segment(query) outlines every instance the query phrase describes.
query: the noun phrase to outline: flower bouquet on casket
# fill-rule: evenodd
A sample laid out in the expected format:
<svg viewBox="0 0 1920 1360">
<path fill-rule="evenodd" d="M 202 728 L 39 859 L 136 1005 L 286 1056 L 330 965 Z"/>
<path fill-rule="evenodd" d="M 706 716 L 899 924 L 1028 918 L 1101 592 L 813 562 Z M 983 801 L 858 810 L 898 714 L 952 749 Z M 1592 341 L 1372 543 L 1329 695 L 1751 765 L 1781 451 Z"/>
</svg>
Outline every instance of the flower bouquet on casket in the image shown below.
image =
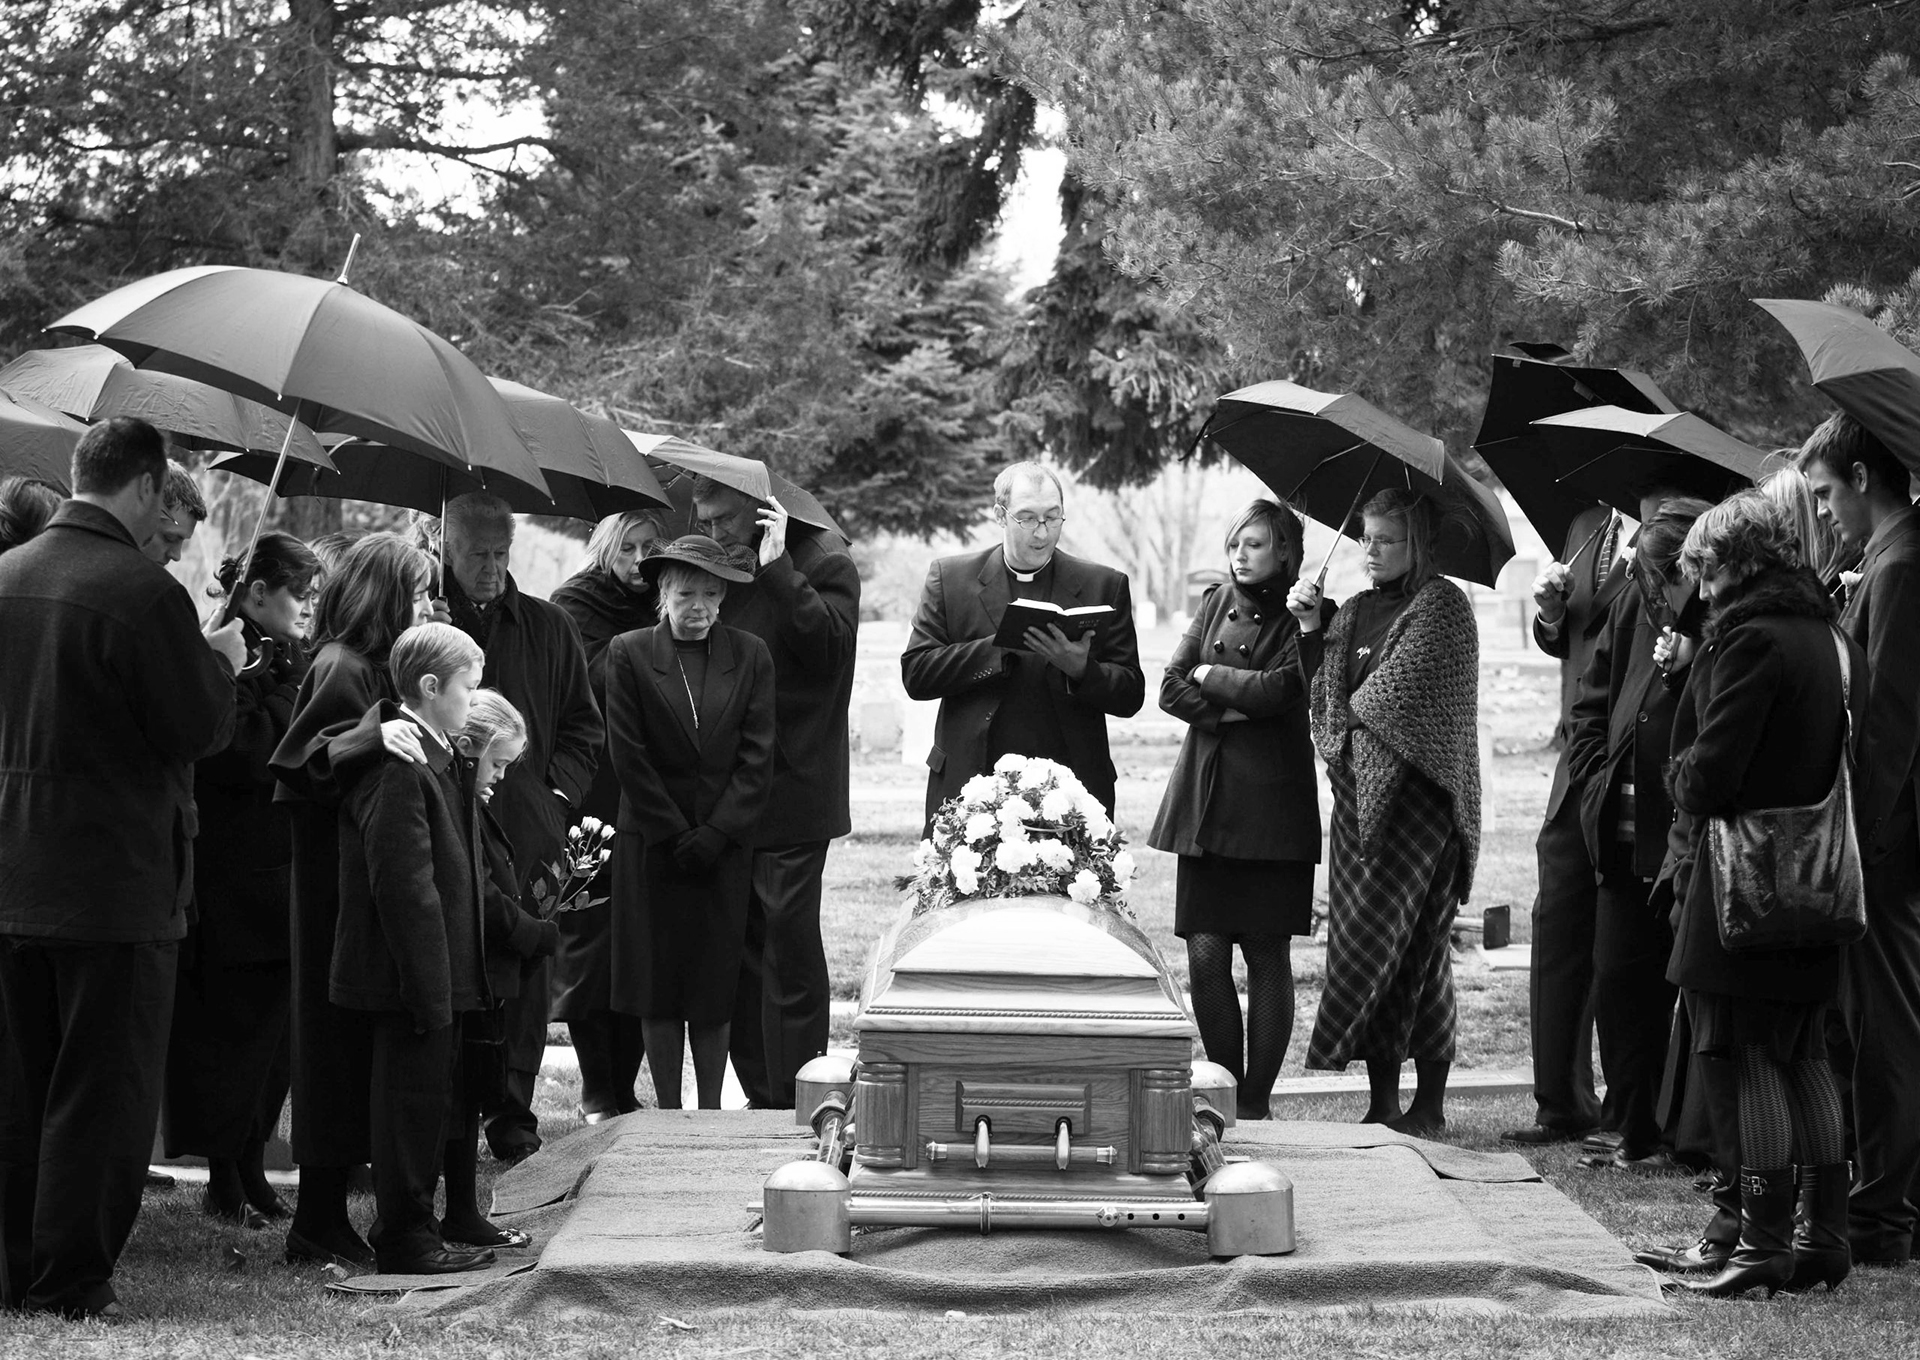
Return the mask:
<svg viewBox="0 0 1920 1360">
<path fill-rule="evenodd" d="M 911 891 L 915 916 L 965 899 L 1055 895 L 1130 916 L 1125 900 L 1136 866 L 1123 837 L 1103 808 L 1067 767 L 1045 759 L 1011 754 L 1001 757 L 990 774 L 977 775 L 939 809 L 915 856 L 916 873 L 898 878 L 897 887 Z"/>
</svg>

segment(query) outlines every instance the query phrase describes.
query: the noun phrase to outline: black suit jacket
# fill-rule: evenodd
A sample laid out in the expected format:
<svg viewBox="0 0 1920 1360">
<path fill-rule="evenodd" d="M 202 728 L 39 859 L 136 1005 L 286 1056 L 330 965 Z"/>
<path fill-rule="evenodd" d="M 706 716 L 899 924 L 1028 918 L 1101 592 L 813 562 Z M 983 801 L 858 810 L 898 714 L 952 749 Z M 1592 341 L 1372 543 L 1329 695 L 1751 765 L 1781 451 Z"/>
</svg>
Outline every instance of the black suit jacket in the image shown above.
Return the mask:
<svg viewBox="0 0 1920 1360">
<path fill-rule="evenodd" d="M 1545 653 L 1561 660 L 1561 709 L 1556 734 L 1563 744 L 1562 755 L 1555 768 L 1544 820 L 1551 822 L 1559 815 L 1571 783 L 1567 750 L 1570 744 L 1572 708 L 1578 697 L 1580 684 L 1614 599 L 1624 590 L 1628 579 L 1626 559 L 1612 560 L 1613 538 L 1620 528 L 1610 507 L 1596 507 L 1575 518 L 1559 561 L 1572 561 L 1573 579 L 1565 615 L 1556 631 L 1549 632 L 1536 614 L 1533 623 L 1533 638 Z"/>
<path fill-rule="evenodd" d="M 938 560 L 930 568 L 901 663 L 904 688 L 912 699 L 940 699 L 925 810 L 928 818 L 972 776 L 986 770 L 989 730 L 1012 665 L 1046 665 L 1036 657 L 996 647 L 992 640 L 1012 593 L 1002 547 Z M 1128 579 L 1122 572 L 1055 551 L 1052 601 L 1066 607 L 1106 603 L 1117 607 L 1118 619 L 1097 631 L 1086 674 L 1076 683 L 1051 666 L 1046 669 L 1049 697 L 1076 775 L 1112 814 L 1116 781 L 1107 738 L 1105 715 L 1132 717 L 1144 701 L 1144 678 L 1139 661 Z"/>
<path fill-rule="evenodd" d="M 1870 863 L 1884 858 L 1902 841 L 1911 846 L 1917 833 L 1914 786 L 1916 758 L 1920 753 L 1920 512 L 1910 507 L 1884 523 L 1869 541 L 1861 565 L 1862 577 L 1851 593 L 1839 625 L 1866 653 L 1867 693 L 1856 794 L 1863 855 Z"/>
<path fill-rule="evenodd" d="M 835 536 L 796 527 L 789 531 L 788 552 L 758 570 L 752 582 L 730 585 L 722 605 L 721 621 L 761 639 L 771 656 L 775 679 L 776 723 L 771 796 L 755 843 L 770 846 L 824 841 L 850 832 L 848 714 L 855 673 L 860 590 L 859 569 Z"/>
</svg>

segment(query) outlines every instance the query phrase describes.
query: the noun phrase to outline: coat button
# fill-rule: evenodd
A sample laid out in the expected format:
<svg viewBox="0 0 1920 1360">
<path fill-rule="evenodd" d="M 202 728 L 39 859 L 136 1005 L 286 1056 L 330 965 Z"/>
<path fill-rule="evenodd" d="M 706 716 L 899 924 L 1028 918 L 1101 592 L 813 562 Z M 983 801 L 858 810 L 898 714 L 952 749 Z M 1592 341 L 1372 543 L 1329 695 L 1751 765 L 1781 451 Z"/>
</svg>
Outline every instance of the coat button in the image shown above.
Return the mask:
<svg viewBox="0 0 1920 1360">
<path fill-rule="evenodd" d="M 1223 653 L 1225 649 L 1224 641 L 1218 640 L 1213 641 L 1213 649 L 1215 653 Z"/>
<path fill-rule="evenodd" d="M 1643 723 L 1649 721 L 1649 715 L 1642 711 L 1638 716 L 1638 720 Z"/>
<path fill-rule="evenodd" d="M 1238 619 L 1238 613 L 1237 608 L 1230 608 L 1227 615 L 1228 620 L 1232 621 Z"/>
<path fill-rule="evenodd" d="M 1256 612 L 1251 615 L 1251 621 L 1257 623 L 1262 620 L 1262 614 Z"/>
<path fill-rule="evenodd" d="M 1250 657 L 1250 647 L 1246 644 L 1240 644 L 1236 649 L 1239 655 L 1246 657 Z"/>
</svg>

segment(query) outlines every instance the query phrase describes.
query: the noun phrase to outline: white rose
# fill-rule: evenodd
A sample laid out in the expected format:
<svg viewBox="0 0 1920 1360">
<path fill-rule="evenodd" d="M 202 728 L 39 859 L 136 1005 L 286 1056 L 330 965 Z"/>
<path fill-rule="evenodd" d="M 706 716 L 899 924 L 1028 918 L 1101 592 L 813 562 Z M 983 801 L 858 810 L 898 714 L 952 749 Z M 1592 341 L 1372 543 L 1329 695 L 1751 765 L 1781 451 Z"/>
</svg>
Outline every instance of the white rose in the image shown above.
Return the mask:
<svg viewBox="0 0 1920 1360">
<path fill-rule="evenodd" d="M 1024 836 L 1007 836 L 994 851 L 994 866 L 1007 873 L 1018 873 L 1035 861 L 1036 853 L 1033 842 Z"/>
<path fill-rule="evenodd" d="M 956 868 L 953 874 L 953 880 L 956 891 L 963 896 L 969 896 L 977 892 L 979 886 L 978 875 L 972 870 L 962 871 Z"/>
<path fill-rule="evenodd" d="M 1091 810 L 1085 813 L 1088 833 L 1096 840 L 1103 840 L 1109 837 L 1114 829 L 1112 821 L 1107 816 L 1102 808 L 1096 803 Z"/>
<path fill-rule="evenodd" d="M 1054 871 L 1064 870 L 1074 862 L 1074 852 L 1058 840 L 1046 839 L 1036 843 L 1036 853 L 1042 864 L 1048 869 Z"/>
<path fill-rule="evenodd" d="M 580 826 L 590 833 L 599 831 L 603 824 L 597 817 L 589 816 L 583 819 Z"/>
<path fill-rule="evenodd" d="M 985 811 L 979 811 L 971 814 L 966 821 L 963 832 L 964 840 L 969 843 L 976 843 L 992 835 L 996 829 L 997 823 L 993 815 Z"/>
<path fill-rule="evenodd" d="M 1137 867 L 1134 858 L 1129 851 L 1122 849 L 1113 857 L 1112 868 L 1116 879 L 1123 888 L 1134 876 Z"/>
<path fill-rule="evenodd" d="M 929 867 L 936 860 L 937 852 L 932 840 L 928 837 L 920 842 L 915 854 L 914 862 L 917 869 L 923 870 Z"/>
<path fill-rule="evenodd" d="M 956 877 L 963 871 L 970 874 L 978 871 L 981 862 L 979 853 L 970 847 L 962 845 L 955 848 L 951 853 L 949 867 Z"/>
<path fill-rule="evenodd" d="M 1032 810 L 1025 800 L 1017 797 L 1011 797 L 997 809 L 997 819 L 1004 829 L 1010 833 L 1021 826 Z"/>
<path fill-rule="evenodd" d="M 994 764 L 993 771 L 998 774 L 1016 775 L 1028 765 L 1028 758 L 1016 753 L 1010 752 L 1001 756 Z"/>
<path fill-rule="evenodd" d="M 1068 886 L 1068 894 L 1074 901 L 1084 904 L 1091 904 L 1102 894 L 1099 879 L 1089 871 L 1082 869 L 1074 878 Z"/>
<path fill-rule="evenodd" d="M 992 776 L 982 774 L 973 777 L 967 781 L 960 792 L 961 801 L 967 805 L 983 806 L 993 803 L 998 791 L 998 783 Z"/>
<path fill-rule="evenodd" d="M 1045 794 L 1041 802 L 1041 813 L 1048 821 L 1056 823 L 1062 822 L 1072 811 L 1074 806 L 1072 796 L 1064 789 L 1056 787 Z"/>
</svg>

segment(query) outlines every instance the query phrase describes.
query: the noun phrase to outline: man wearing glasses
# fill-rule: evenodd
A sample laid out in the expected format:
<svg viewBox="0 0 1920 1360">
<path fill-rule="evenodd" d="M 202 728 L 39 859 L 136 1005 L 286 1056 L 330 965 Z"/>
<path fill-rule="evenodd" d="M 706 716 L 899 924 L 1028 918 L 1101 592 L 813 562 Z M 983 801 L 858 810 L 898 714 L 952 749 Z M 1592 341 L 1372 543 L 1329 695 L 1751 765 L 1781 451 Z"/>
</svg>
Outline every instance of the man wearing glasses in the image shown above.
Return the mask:
<svg viewBox="0 0 1920 1360">
<path fill-rule="evenodd" d="M 1057 550 L 1065 517 L 1062 487 L 1052 472 L 1039 463 L 1025 462 L 1006 467 L 995 480 L 992 515 L 1004 541 L 986 551 L 940 559 L 931 565 L 901 663 L 904 686 L 911 698 L 940 700 L 925 808 L 928 819 L 973 776 L 989 770 L 1003 753 L 1043 757 L 1067 765 L 1112 814 L 1116 779 L 1107 739 L 1106 716 L 1131 717 L 1145 698 L 1127 575 Z M 1110 604 L 1116 612 L 1076 642 L 1055 625 L 1027 630 L 1022 648 L 999 647 L 993 639 L 1012 598 L 1046 600 L 1065 608 Z"/>
</svg>

